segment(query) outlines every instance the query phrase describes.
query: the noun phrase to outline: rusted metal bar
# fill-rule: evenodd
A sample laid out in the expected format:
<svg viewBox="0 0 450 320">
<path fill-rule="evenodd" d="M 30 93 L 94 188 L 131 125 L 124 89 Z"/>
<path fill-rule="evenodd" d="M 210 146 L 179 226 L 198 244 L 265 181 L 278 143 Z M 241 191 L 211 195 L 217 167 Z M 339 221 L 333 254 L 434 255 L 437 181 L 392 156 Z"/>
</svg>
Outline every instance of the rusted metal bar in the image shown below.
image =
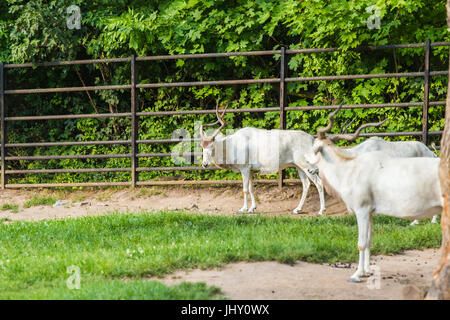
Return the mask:
<svg viewBox="0 0 450 320">
<path fill-rule="evenodd" d="M 181 138 L 177 139 L 171 139 L 151 139 L 137 140 L 137 143 L 140 144 L 162 143 L 170 143 L 189 142 L 200 142 L 201 140 L 200 138 L 190 139 L 185 139 Z"/>
<path fill-rule="evenodd" d="M 8 143 L 7 142 L 6 147 L 40 147 L 63 146 L 72 146 L 83 145 L 81 146 L 88 145 L 116 145 L 114 144 L 124 145 L 131 144 L 131 140 L 115 140 L 117 141 L 111 140 L 113 141 L 92 141 L 70 142 L 44 142 L 22 143 Z"/>
<path fill-rule="evenodd" d="M 6 144 L 7 140 L 6 135 L 6 123 L 5 119 L 6 115 L 5 96 L 4 92 L 5 90 L 5 74 L 4 63 L 0 61 L 0 96 L 1 128 L 1 148 L 0 146 L 1 152 L 1 190 L 5 189 L 5 186 L 7 182 L 6 173 L 5 174 L 6 167 L 6 163 L 5 159 L 6 155 Z"/>
<path fill-rule="evenodd" d="M 137 171 L 143 172 L 158 171 L 193 171 L 218 170 L 223 170 L 219 168 L 214 166 L 203 168 L 205 167 L 199 166 L 189 166 L 187 167 L 143 167 L 137 168 Z"/>
<path fill-rule="evenodd" d="M 276 83 L 281 81 L 277 78 L 269 78 L 267 79 L 256 79 L 234 80 L 209 81 L 189 82 L 163 83 L 138 84 L 136 88 L 150 88 L 173 87 L 200 86 L 213 85 L 227 85 L 242 84 L 265 83 Z M 424 76 L 424 72 L 410 72 L 408 73 L 398 73 L 376 74 L 354 75 L 325 76 L 305 77 L 299 77 L 285 78 L 284 82 L 299 82 L 312 81 L 335 80 L 369 79 L 378 78 L 387 78 L 410 77 L 420 77 Z M 444 75 L 446 71 L 437 71 L 435 75 Z"/>
<path fill-rule="evenodd" d="M 280 105 L 279 116 L 279 124 L 280 130 L 286 130 L 286 111 L 285 109 L 287 105 L 287 97 L 286 82 L 285 82 L 287 66 L 286 61 L 286 51 L 285 47 L 282 47 L 280 57 L 280 79 L 279 96 L 280 102 L 279 100 Z M 278 186 L 280 190 L 282 189 L 284 176 L 283 170 L 278 170 Z M 279 146 L 274 146 L 277 147 Z"/>
<path fill-rule="evenodd" d="M 30 184 L 7 184 L 6 188 L 18 189 L 19 188 L 33 188 L 56 187 L 91 187 L 114 186 L 130 186 L 132 182 L 89 182 L 87 183 L 52 183 Z M 137 186 L 154 185 L 221 185 L 242 184 L 242 180 L 178 180 L 166 181 L 149 180 L 145 181 L 138 181 Z M 260 180 L 254 180 L 255 183 L 272 184 L 277 184 L 277 179 L 262 179 Z M 300 180 L 296 179 L 286 179 L 285 183 L 299 183 Z"/>
<path fill-rule="evenodd" d="M 64 187 L 93 187 L 116 186 L 130 186 L 132 182 L 88 182 L 86 183 L 48 183 L 26 184 L 8 184 L 7 183 L 6 188 L 16 189 L 21 188 L 41 188 Z"/>
<path fill-rule="evenodd" d="M 85 91 L 108 90 L 129 89 L 132 87 L 129 85 L 109 85 L 105 86 L 97 86 L 75 87 L 71 87 L 53 88 L 31 89 L 21 89 L 9 90 L 5 90 L 5 94 L 11 95 L 12 94 L 32 94 L 49 93 L 70 92 Z"/>
<path fill-rule="evenodd" d="M 137 116 L 160 116 L 175 115 L 198 114 L 214 114 L 216 110 L 184 110 L 182 111 L 168 111 L 146 112 L 139 112 L 138 111 Z M 279 112 L 279 107 L 272 107 L 268 108 L 257 108 L 235 109 L 228 109 L 224 111 L 227 113 L 238 113 L 247 112 L 251 113 L 260 112 Z"/>
<path fill-rule="evenodd" d="M 7 117 L 4 119 L 7 121 L 25 121 L 46 120 L 54 120 L 71 119 L 94 118 L 109 118 L 116 117 L 121 118 L 126 117 L 130 117 L 132 113 L 106 113 L 102 114 L 89 114 L 67 115 L 56 115 L 34 116 L 29 116 Z"/>
<path fill-rule="evenodd" d="M 383 132 L 367 133 L 363 133 L 359 134 L 359 137 L 370 137 L 381 136 L 379 137 L 386 136 L 394 137 L 403 136 L 422 136 L 423 132 L 421 131 L 412 131 L 410 132 Z M 444 132 L 442 131 L 432 131 L 428 132 L 428 135 L 440 135 Z M 313 136 L 317 137 L 317 134 Z"/>
<path fill-rule="evenodd" d="M 425 74 L 422 72 L 411 72 L 407 73 L 396 73 L 376 74 L 354 75 L 327 76 L 302 77 L 298 77 L 288 78 L 285 79 L 286 82 L 299 82 L 312 81 L 335 80 L 344 80 L 363 79 L 384 78 L 407 77 L 421 77 Z"/>
<path fill-rule="evenodd" d="M 183 153 L 140 153 L 135 156 L 138 158 L 157 157 L 166 157 L 177 156 L 181 157 L 186 156 L 198 156 L 202 155 L 202 152 L 187 152 Z"/>
<path fill-rule="evenodd" d="M 199 180 L 201 181 L 195 180 L 181 180 L 163 181 L 150 180 L 146 181 L 139 181 L 137 185 L 225 185 L 238 184 L 242 184 L 242 180 Z M 269 184 L 277 184 L 279 180 L 275 179 L 258 179 L 253 181 L 254 183 Z M 286 179 L 285 182 L 290 184 L 293 183 L 297 184 L 302 181 L 298 179 Z"/>
<path fill-rule="evenodd" d="M 234 56 L 257 56 L 270 55 L 279 54 L 281 50 L 269 50 L 267 51 L 258 51 L 238 52 L 216 53 L 208 53 L 190 54 L 168 55 L 151 56 L 141 57 L 137 57 L 136 61 L 146 61 L 165 60 L 184 59 L 207 58 L 233 57 Z"/>
<path fill-rule="evenodd" d="M 344 105 L 343 104 L 342 109 L 359 109 L 382 108 L 406 108 L 423 106 L 423 102 L 411 102 L 407 103 L 397 103 L 375 104 L 366 104 Z M 330 110 L 338 108 L 336 105 L 325 105 L 323 106 L 313 106 L 291 107 L 287 107 L 285 111 L 301 111 L 322 110 Z M 445 101 L 436 101 L 428 103 L 430 106 L 445 105 Z"/>
<path fill-rule="evenodd" d="M 342 105 L 341 109 L 362 109 L 377 108 L 400 107 L 411 107 L 422 106 L 424 102 L 408 102 L 406 103 L 396 103 L 374 104 L 360 104 L 346 105 Z M 339 107 L 335 105 L 323 105 L 321 106 L 309 106 L 287 107 L 285 111 L 300 111 L 321 110 L 327 110 L 336 109 Z"/>
<path fill-rule="evenodd" d="M 83 173 L 112 172 L 131 172 L 131 168 L 79 168 L 77 169 L 36 169 L 14 170 L 6 170 L 6 174 L 43 174 L 66 173 Z M 197 170 L 201 171 L 210 170 L 221 170 L 220 168 L 213 166 L 205 168 L 200 166 L 193 166 L 189 167 L 140 167 L 136 170 L 140 172 L 161 171 L 192 171 Z"/>
<path fill-rule="evenodd" d="M 433 42 L 429 45 L 432 47 L 447 46 L 447 47 L 450 46 L 450 42 Z"/>
<path fill-rule="evenodd" d="M 150 180 L 145 181 L 141 181 L 137 182 L 137 185 L 194 185 L 219 185 L 226 184 L 224 185 L 237 184 L 242 184 L 242 180 L 172 180 L 164 181 Z M 255 180 L 252 182 L 258 183 L 275 184 L 279 183 L 277 179 L 262 179 L 260 180 Z"/>
<path fill-rule="evenodd" d="M 280 73 L 279 96 L 280 100 L 279 105 L 280 109 L 279 122 L 280 129 L 283 130 L 286 128 L 286 114 L 285 109 L 287 105 L 287 94 L 285 78 L 286 78 L 286 51 L 285 47 L 281 47 L 280 64 Z"/>
<path fill-rule="evenodd" d="M 428 136 L 428 120 L 429 98 L 429 76 L 430 72 L 429 68 L 430 56 L 430 44 L 431 42 L 429 38 L 425 43 L 425 56 L 424 79 L 424 92 L 423 115 L 423 119 L 422 130 L 423 132 L 422 141 L 425 145 L 427 144 Z"/>
<path fill-rule="evenodd" d="M 84 173 L 107 172 L 130 172 L 132 168 L 79 168 L 77 169 L 38 169 L 16 170 L 6 170 L 7 175 L 8 174 L 42 174 L 63 173 Z"/>
<path fill-rule="evenodd" d="M 16 160 L 45 160 L 68 159 L 97 159 L 120 158 L 130 158 L 131 154 L 97 154 L 93 155 L 73 155 L 51 156 L 9 156 L 5 157 L 5 160 L 9 161 Z"/>
<path fill-rule="evenodd" d="M 444 75 L 448 75 L 449 72 L 447 71 L 430 71 L 429 74 L 429 76 L 435 76 Z"/>
<path fill-rule="evenodd" d="M 107 63 L 128 62 L 130 58 L 113 58 L 109 59 L 88 59 L 84 60 L 62 61 L 49 62 L 33 63 L 11 64 L 6 64 L 4 68 L 10 69 L 15 68 L 38 67 L 60 66 L 77 65 L 88 64 Z"/>
<path fill-rule="evenodd" d="M 6 170 L 6 174 L 43 174 L 66 173 L 83 173 L 112 172 L 130 172 L 133 170 L 130 168 L 80 168 L 76 169 L 36 169 L 14 170 Z M 135 169 L 139 172 L 162 171 L 196 171 L 217 170 L 221 170 L 220 168 L 213 166 L 205 168 L 200 166 L 193 166 L 189 167 L 140 167 Z"/>
<path fill-rule="evenodd" d="M 254 79 L 234 80 L 230 80 L 208 81 L 186 82 L 165 83 L 161 83 L 139 84 L 135 86 L 138 88 L 152 88 L 173 87 L 180 87 L 203 86 L 212 85 L 210 86 L 219 85 L 229 85 L 244 84 L 267 83 L 278 83 L 280 79 L 276 78 L 270 78 L 266 79 Z"/>
<path fill-rule="evenodd" d="M 137 75 L 136 60 L 136 56 L 133 54 L 131 58 L 131 119 L 131 142 L 132 140 L 131 147 L 131 179 L 132 187 L 135 188 L 137 183 L 139 173 L 135 170 L 138 166 L 138 162 L 140 160 L 136 157 L 138 146 L 136 142 L 137 138 L 137 126 L 136 105 L 136 83 L 138 82 Z"/>
<path fill-rule="evenodd" d="M 353 51 L 367 51 L 382 50 L 391 49 L 414 48 L 420 48 L 425 47 L 425 43 L 415 43 L 411 44 L 396 44 L 390 45 L 368 46 L 361 46 L 353 48 L 342 49 L 336 48 L 323 48 L 317 49 L 313 48 L 307 49 L 291 49 L 286 51 L 287 54 L 291 54 L 314 53 L 332 52 Z M 450 46 L 450 42 L 435 42 L 430 44 L 432 47 L 445 46 Z"/>
</svg>

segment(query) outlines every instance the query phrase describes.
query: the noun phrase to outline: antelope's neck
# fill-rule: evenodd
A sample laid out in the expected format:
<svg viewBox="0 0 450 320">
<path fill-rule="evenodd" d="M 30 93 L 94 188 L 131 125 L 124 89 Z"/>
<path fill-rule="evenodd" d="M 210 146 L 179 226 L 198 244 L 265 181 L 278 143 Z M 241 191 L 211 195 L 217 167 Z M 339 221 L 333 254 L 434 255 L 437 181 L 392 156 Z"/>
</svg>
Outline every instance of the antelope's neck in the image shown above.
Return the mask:
<svg viewBox="0 0 450 320">
<path fill-rule="evenodd" d="M 222 139 L 217 139 L 214 143 L 212 153 L 213 162 L 217 165 L 216 166 L 223 168 L 222 167 L 227 164 L 226 157 L 226 139 L 224 138 Z"/>
<path fill-rule="evenodd" d="M 339 192 L 341 184 L 343 183 L 344 177 L 346 177 L 348 173 L 348 162 L 352 160 L 353 158 L 341 153 L 340 149 L 334 146 L 324 146 L 321 151 L 321 158 L 317 165 L 321 173 L 326 179 L 332 188 Z"/>
</svg>

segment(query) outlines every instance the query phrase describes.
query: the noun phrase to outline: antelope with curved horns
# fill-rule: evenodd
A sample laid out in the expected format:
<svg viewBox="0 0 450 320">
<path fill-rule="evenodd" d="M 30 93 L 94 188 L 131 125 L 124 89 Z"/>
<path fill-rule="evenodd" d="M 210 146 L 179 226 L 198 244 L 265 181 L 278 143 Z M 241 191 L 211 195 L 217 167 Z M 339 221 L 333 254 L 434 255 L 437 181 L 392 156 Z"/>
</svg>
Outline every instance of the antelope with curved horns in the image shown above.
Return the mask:
<svg viewBox="0 0 450 320">
<path fill-rule="evenodd" d="M 322 214 L 325 208 L 323 185 L 317 173 L 311 173 L 307 170 L 313 169 L 305 162 L 304 153 L 312 147 L 314 137 L 302 131 L 296 130 L 266 130 L 248 127 L 240 129 L 230 135 L 224 136 L 219 133 L 225 125 L 224 117 L 225 109 L 220 116 L 217 102 L 216 109 L 217 122 L 204 125 L 209 127 L 220 123 L 220 127 L 208 138 L 203 132 L 203 126 L 200 126 L 202 140 L 203 156 L 202 166 L 205 167 L 212 163 L 220 168 L 229 169 L 241 173 L 243 182 L 244 204 L 239 212 L 253 212 L 256 207 L 255 197 L 253 190 L 252 171 L 258 171 L 263 174 L 273 174 L 284 168 L 293 166 L 297 168 L 303 187 L 302 194 L 299 204 L 292 212 L 299 213 L 302 209 L 312 180 L 318 190 L 320 201 L 320 208 L 318 215 Z M 250 193 L 251 205 L 248 209 L 248 194 Z"/>
<path fill-rule="evenodd" d="M 438 174 L 439 158 L 422 157 L 408 158 L 399 158 L 391 157 L 382 151 L 377 151 L 356 155 L 344 149 L 336 147 L 326 134 L 331 128 L 336 111 L 329 115 L 329 125 L 325 128 L 319 130 L 319 137 L 314 140 L 313 147 L 305 155 L 307 162 L 311 165 L 317 166 L 322 178 L 345 203 L 349 212 L 356 215 L 358 227 L 358 238 L 359 260 L 357 271 L 350 277 L 350 281 L 359 282 L 361 277 L 366 275 L 370 270 L 370 250 L 372 227 L 372 214 L 379 214 L 408 219 L 421 219 L 429 217 L 438 213 L 442 210 L 443 200 Z M 384 122 L 370 123 L 360 127 L 354 135 L 333 135 L 333 140 L 346 139 L 356 139 L 363 127 L 375 127 L 380 125 Z"/>
<path fill-rule="evenodd" d="M 347 148 L 346 151 L 350 152 L 354 155 L 360 155 L 364 153 L 375 151 L 382 151 L 392 157 L 427 157 L 436 158 L 437 156 L 424 144 L 418 141 L 394 141 L 396 142 L 387 141 L 378 137 L 373 137 L 354 147 Z M 334 134 L 329 136 L 331 141 L 345 140 L 350 141 L 355 141 L 363 129 L 372 125 L 373 124 L 366 124 L 359 127 L 355 133 L 351 134 Z M 325 133 L 330 131 L 336 114 L 342 106 L 341 105 L 332 113 L 329 116 L 330 121 L 327 127 L 319 130 L 319 136 L 324 137 Z M 437 223 L 438 214 L 432 217 L 432 223 Z M 410 225 L 418 225 L 418 220 L 414 220 Z M 382 124 L 388 120 L 386 119 L 377 125 L 377 126 Z M 346 128 L 342 131 L 346 131 Z"/>
</svg>

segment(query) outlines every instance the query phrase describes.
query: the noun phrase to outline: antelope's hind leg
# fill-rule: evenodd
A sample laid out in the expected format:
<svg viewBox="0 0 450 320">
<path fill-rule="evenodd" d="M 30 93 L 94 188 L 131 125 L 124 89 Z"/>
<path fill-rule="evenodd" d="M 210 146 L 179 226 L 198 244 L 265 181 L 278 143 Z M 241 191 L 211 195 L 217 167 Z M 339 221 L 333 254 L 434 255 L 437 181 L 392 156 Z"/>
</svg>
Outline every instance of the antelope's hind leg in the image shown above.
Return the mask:
<svg viewBox="0 0 450 320">
<path fill-rule="evenodd" d="M 248 194 L 250 175 L 250 170 L 246 168 L 245 169 L 241 169 L 241 173 L 242 177 L 243 185 L 244 203 L 242 208 L 237 212 L 239 213 L 243 213 L 247 212 L 248 208 Z"/>
</svg>

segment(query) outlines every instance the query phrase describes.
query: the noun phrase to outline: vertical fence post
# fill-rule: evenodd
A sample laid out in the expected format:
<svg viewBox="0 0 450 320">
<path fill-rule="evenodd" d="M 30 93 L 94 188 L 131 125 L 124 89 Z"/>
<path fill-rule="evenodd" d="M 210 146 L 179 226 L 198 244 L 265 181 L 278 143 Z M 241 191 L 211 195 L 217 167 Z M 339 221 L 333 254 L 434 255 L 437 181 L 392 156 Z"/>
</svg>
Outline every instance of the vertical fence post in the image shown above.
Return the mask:
<svg viewBox="0 0 450 320">
<path fill-rule="evenodd" d="M 424 94 L 423 113 L 423 117 L 422 138 L 422 142 L 426 145 L 428 141 L 428 120 L 429 98 L 429 89 L 430 59 L 430 39 L 428 39 L 425 43 L 425 56 L 424 79 Z"/>
<path fill-rule="evenodd" d="M 130 59 L 131 61 L 131 179 L 132 187 L 135 188 L 138 177 L 137 166 L 138 168 L 138 160 L 136 155 L 138 147 L 136 143 L 137 137 L 137 129 L 138 123 L 137 125 L 136 108 L 136 88 L 137 74 L 136 61 L 136 57 L 134 53 Z"/>
<path fill-rule="evenodd" d="M 5 74 L 4 63 L 0 61 L 0 97 L 1 119 L 1 189 L 4 190 L 7 183 L 6 173 L 5 175 L 6 167 L 6 163 L 5 159 L 6 153 L 6 146 L 5 148 L 6 140 L 6 127 L 5 114 L 6 110 L 5 103 L 5 96 L 4 92 L 5 82 Z"/>
<path fill-rule="evenodd" d="M 286 105 L 286 84 L 285 80 L 286 74 L 286 60 L 285 47 L 281 47 L 280 64 L 280 126 L 280 130 L 286 130 L 286 113 L 285 109 Z M 280 189 L 283 187 L 283 182 L 284 174 L 283 170 L 279 170 L 278 177 L 278 185 Z"/>
</svg>

